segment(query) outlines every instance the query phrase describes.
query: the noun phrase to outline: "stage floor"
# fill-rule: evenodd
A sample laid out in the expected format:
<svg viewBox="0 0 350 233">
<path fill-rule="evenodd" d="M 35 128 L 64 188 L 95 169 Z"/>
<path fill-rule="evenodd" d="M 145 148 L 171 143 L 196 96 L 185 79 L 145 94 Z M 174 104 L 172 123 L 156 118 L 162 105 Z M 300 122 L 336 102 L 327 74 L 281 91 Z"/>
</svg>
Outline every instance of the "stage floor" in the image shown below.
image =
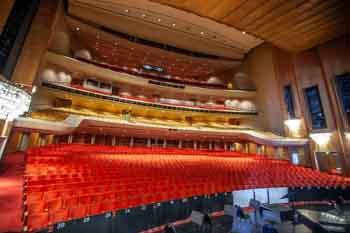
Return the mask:
<svg viewBox="0 0 350 233">
<path fill-rule="evenodd" d="M 230 216 L 225 216 L 227 215 L 213 218 L 213 231 L 210 233 L 227 233 L 231 232 L 232 222 L 232 217 Z M 285 222 L 287 223 L 280 224 L 276 226 L 276 230 L 277 229 L 279 233 L 312 233 L 312 231 L 302 224 L 299 224 L 295 226 L 290 222 Z M 188 223 L 188 224 L 181 225 L 176 227 L 176 232 L 179 233 L 202 233 L 201 229 L 200 228 L 197 224 L 192 223 Z"/>
</svg>

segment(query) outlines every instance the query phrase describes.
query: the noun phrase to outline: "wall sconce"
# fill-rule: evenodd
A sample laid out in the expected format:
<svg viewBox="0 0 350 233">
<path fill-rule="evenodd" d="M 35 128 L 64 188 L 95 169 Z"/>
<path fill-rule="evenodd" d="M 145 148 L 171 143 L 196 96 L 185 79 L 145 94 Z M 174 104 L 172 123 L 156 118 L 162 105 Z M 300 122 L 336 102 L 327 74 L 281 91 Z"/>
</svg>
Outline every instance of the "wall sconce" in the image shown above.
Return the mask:
<svg viewBox="0 0 350 233">
<path fill-rule="evenodd" d="M 349 142 L 350 140 L 350 132 L 346 132 L 345 135 L 346 138 Z"/>
<path fill-rule="evenodd" d="M 312 133 L 309 135 L 319 146 L 323 146 L 329 143 L 332 133 Z"/>
<path fill-rule="evenodd" d="M 301 124 L 301 120 L 299 119 L 288 119 L 290 120 L 285 120 L 284 123 L 288 128 L 291 132 L 295 133 L 299 131 Z"/>
</svg>

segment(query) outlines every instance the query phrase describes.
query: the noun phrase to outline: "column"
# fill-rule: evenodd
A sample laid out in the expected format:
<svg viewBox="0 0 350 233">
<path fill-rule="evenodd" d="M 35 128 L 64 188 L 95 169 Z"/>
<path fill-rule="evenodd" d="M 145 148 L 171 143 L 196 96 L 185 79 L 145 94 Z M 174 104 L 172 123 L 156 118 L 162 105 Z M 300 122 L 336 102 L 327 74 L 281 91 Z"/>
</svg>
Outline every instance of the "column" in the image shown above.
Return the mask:
<svg viewBox="0 0 350 233">
<path fill-rule="evenodd" d="M 112 136 L 112 146 L 116 146 L 116 136 Z"/>
<path fill-rule="evenodd" d="M 182 147 L 182 140 L 179 140 L 178 147 L 180 150 Z"/>
<path fill-rule="evenodd" d="M 151 147 L 151 138 L 147 138 L 147 147 Z"/>
<path fill-rule="evenodd" d="M 134 137 L 132 137 L 130 138 L 130 142 L 129 146 L 132 147 L 134 146 Z"/>
<path fill-rule="evenodd" d="M 257 145 L 254 143 L 250 142 L 249 145 L 249 153 L 251 153 L 256 154 L 257 150 Z"/>
<path fill-rule="evenodd" d="M 197 150 L 197 141 L 194 141 L 193 144 L 193 149 L 196 150 Z"/>
<path fill-rule="evenodd" d="M 12 131 L 12 132 L 9 137 L 7 141 L 6 149 L 6 153 L 13 152 L 14 152 L 18 151 L 23 134 L 21 132 L 17 131 Z"/>
<path fill-rule="evenodd" d="M 94 144 L 95 144 L 96 139 L 96 135 L 91 135 L 91 142 L 89 143 Z"/>
<path fill-rule="evenodd" d="M 226 142 L 224 144 L 224 151 L 227 151 L 228 150 L 228 146 Z"/>
<path fill-rule="evenodd" d="M 166 148 L 167 146 L 167 140 L 165 138 L 163 141 L 163 148 Z"/>
<path fill-rule="evenodd" d="M 54 135 L 53 134 L 49 134 L 48 136 L 47 134 L 47 145 L 49 145 L 53 144 L 54 140 Z"/>
<path fill-rule="evenodd" d="M 212 142 L 209 142 L 209 150 L 212 150 L 213 149 Z"/>
<path fill-rule="evenodd" d="M 68 144 L 72 144 L 73 140 L 73 135 L 69 135 L 68 138 Z"/>
<path fill-rule="evenodd" d="M 249 153 L 249 145 L 250 144 L 246 143 L 244 145 L 244 151 L 245 153 Z"/>
<path fill-rule="evenodd" d="M 28 148 L 30 148 L 38 146 L 39 134 L 40 133 L 31 133 L 30 136 L 29 140 L 29 144 Z"/>
</svg>

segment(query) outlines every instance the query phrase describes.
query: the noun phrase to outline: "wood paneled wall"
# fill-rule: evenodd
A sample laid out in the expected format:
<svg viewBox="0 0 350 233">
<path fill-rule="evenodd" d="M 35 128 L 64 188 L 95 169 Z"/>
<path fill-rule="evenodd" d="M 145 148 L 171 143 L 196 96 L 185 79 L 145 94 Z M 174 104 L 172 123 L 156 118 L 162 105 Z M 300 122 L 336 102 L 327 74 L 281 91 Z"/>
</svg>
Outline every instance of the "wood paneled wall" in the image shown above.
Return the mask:
<svg viewBox="0 0 350 233">
<path fill-rule="evenodd" d="M 257 87 L 256 104 L 259 115 L 258 116 L 258 127 L 262 129 L 262 130 L 271 131 L 279 135 L 283 134 L 284 127 L 283 124 L 283 116 L 281 108 L 282 105 L 275 72 L 273 61 L 273 55 L 274 47 L 267 44 L 265 44 L 255 49 L 248 55 L 240 70 L 237 72 L 241 72 L 247 74 L 249 79 L 253 81 Z"/>
<path fill-rule="evenodd" d="M 283 99 L 283 87 L 288 84 L 292 84 L 296 114 L 305 124 L 304 136 L 309 133 L 330 132 L 332 133 L 331 141 L 324 147 L 317 149 L 327 151 L 337 151 L 341 156 L 343 167 L 347 172 L 350 168 L 348 155 L 350 147 L 349 142 L 345 135 L 349 130 L 349 126 L 345 118 L 336 90 L 335 77 L 346 72 L 350 72 L 350 43 L 349 36 L 345 36 L 309 50 L 295 54 L 287 53 L 274 47 L 273 58 L 273 62 L 275 67 L 276 81 L 278 84 L 278 90 L 282 105 L 283 119 L 287 120 L 286 108 Z M 312 130 L 308 108 L 305 102 L 304 89 L 314 85 L 318 86 L 327 124 L 327 128 L 320 130 Z M 314 151 L 317 145 L 313 144 L 310 148 Z"/>
<path fill-rule="evenodd" d="M 0 3 L 0 34 L 1 34 L 5 25 L 7 21 L 7 19 L 10 13 L 12 8 L 15 1 L 16 0 L 1 0 Z"/>
<path fill-rule="evenodd" d="M 31 86 L 34 81 L 41 62 L 41 60 L 47 49 L 59 14 L 58 8 L 63 6 L 63 0 L 42 0 L 40 3 L 39 8 L 36 15 L 33 20 L 31 27 L 28 33 L 25 41 L 14 72 L 11 81 Z"/>
</svg>

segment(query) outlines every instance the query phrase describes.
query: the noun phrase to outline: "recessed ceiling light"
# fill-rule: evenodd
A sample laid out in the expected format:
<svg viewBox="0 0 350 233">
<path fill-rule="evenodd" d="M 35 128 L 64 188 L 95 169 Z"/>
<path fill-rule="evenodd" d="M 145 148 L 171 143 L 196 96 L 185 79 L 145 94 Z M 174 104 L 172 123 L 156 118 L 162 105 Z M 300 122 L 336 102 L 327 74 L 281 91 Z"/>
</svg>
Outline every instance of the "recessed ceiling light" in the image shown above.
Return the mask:
<svg viewBox="0 0 350 233">
<path fill-rule="evenodd" d="M 128 13 L 130 11 L 127 9 L 125 9 L 125 12 Z"/>
<path fill-rule="evenodd" d="M 162 19 L 158 18 L 157 21 L 160 22 L 161 20 Z"/>
<path fill-rule="evenodd" d="M 242 34 L 246 34 L 246 32 L 244 31 L 242 31 Z"/>
<path fill-rule="evenodd" d="M 200 34 L 203 35 L 204 35 L 204 34 L 203 30 Z"/>
<path fill-rule="evenodd" d="M 176 25 L 177 24 L 173 23 L 172 26 L 175 27 Z"/>
<path fill-rule="evenodd" d="M 142 14 L 142 17 L 146 17 L 146 14 Z"/>
<path fill-rule="evenodd" d="M 78 27 L 76 27 L 76 31 L 79 31 L 81 29 Z"/>
</svg>

